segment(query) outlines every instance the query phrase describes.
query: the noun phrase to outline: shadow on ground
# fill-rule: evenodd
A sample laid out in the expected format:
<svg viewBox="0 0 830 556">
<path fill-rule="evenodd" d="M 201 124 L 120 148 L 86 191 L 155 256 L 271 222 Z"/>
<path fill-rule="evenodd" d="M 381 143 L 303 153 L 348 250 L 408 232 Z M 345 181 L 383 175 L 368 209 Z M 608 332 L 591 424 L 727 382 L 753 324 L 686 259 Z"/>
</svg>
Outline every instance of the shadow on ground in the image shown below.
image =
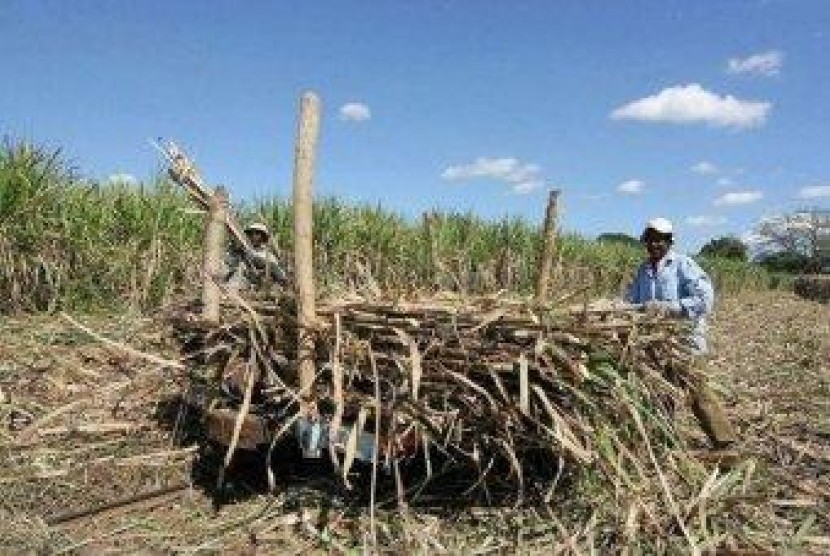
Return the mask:
<svg viewBox="0 0 830 556">
<path fill-rule="evenodd" d="M 379 507 L 394 508 L 403 499 L 408 507 L 439 514 L 471 506 L 506 507 L 541 502 L 554 484 L 561 489 L 571 481 L 567 473 L 557 477 L 560 462 L 552 461 L 548 452 L 522 454 L 523 488 L 520 496 L 516 474 L 506 458 L 480 467 L 465 465 L 433 449 L 430 454 L 429 468 L 423 450 L 399 463 L 398 480 L 393 466 L 379 462 L 376 479 L 375 500 Z M 186 403 L 182 397 L 176 396 L 159 402 L 156 417 L 161 426 L 174 432 L 180 445 L 199 445 L 199 451 L 192 470 L 192 482 L 209 497 L 216 508 L 268 493 L 270 489 L 267 469 L 268 447 L 255 450 L 236 449 L 220 485 L 218 481 L 228 448 L 207 438 L 198 410 Z M 290 434 L 274 446 L 271 456 L 273 492 L 285 494 L 287 506 L 327 508 L 365 507 L 371 503 L 372 483 L 372 464 L 356 461 L 349 474 L 351 489 L 347 487 L 325 451 L 321 459 L 304 459 L 298 445 Z"/>
</svg>

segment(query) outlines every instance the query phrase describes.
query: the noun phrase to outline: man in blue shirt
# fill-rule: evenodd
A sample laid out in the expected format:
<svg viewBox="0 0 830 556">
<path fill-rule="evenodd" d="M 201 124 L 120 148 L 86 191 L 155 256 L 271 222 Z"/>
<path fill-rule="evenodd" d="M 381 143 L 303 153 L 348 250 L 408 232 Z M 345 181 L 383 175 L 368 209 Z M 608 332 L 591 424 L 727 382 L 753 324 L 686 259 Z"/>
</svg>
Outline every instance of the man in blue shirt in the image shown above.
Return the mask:
<svg viewBox="0 0 830 556">
<path fill-rule="evenodd" d="M 736 442 L 737 438 L 733 428 L 729 422 L 717 397 L 708 385 L 702 370 L 702 357 L 708 350 L 706 335 L 707 329 L 705 316 L 712 311 L 714 304 L 714 291 L 711 281 L 703 269 L 690 257 L 676 253 L 671 248 L 673 241 L 673 227 L 670 221 L 664 218 L 656 218 L 648 222 L 640 238 L 644 244 L 648 254 L 647 260 L 639 267 L 626 295 L 627 302 L 642 305 L 645 311 L 650 314 L 689 319 L 693 326 L 688 342 L 697 360 L 694 383 L 689 388 L 693 412 L 715 448 L 720 449 L 727 448 Z"/>
</svg>

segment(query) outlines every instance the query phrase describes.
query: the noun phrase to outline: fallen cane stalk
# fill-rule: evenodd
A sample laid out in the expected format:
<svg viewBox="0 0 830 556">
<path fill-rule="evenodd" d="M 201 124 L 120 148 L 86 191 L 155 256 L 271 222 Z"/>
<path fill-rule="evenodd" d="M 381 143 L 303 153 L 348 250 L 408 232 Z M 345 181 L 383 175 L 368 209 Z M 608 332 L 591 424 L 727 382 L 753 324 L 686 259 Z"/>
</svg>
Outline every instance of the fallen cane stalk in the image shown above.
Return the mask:
<svg viewBox="0 0 830 556">
<path fill-rule="evenodd" d="M 255 355 L 252 350 L 247 367 L 247 382 L 242 405 L 238 411 L 231 440 L 228 446 L 223 463 L 222 467 L 216 481 L 216 488 L 220 489 L 223 485 L 225 473 L 231 461 L 237 446 L 244 421 L 250 409 L 252 395 L 257 373 L 254 367 L 255 359 Z"/>
<path fill-rule="evenodd" d="M 375 417 L 375 427 L 374 442 L 372 462 L 371 488 L 370 495 L 370 528 L 373 546 L 376 551 L 377 548 L 377 531 L 375 517 L 375 505 L 377 481 L 377 468 L 378 462 L 379 440 L 381 429 L 381 408 L 380 387 L 377 366 L 373 352 L 370 350 L 369 354 L 374 380 L 374 391 L 376 404 L 374 409 Z"/>
<path fill-rule="evenodd" d="M 132 357 L 154 363 L 166 368 L 170 368 L 178 370 L 186 370 L 186 366 L 177 361 L 172 361 L 150 354 L 142 352 L 125 344 L 113 341 L 93 331 L 80 323 L 62 311 L 60 317 L 87 334 L 112 349 L 126 354 Z"/>
<path fill-rule="evenodd" d="M 643 425 L 639 414 L 636 409 L 631 403 L 626 401 L 626 405 L 645 444 L 649 458 L 657 474 L 667 503 L 673 515 L 675 522 L 681 529 L 688 542 L 693 554 L 699 555 L 700 551 L 695 541 L 692 537 L 681 514 L 664 474 L 654 453 L 648 434 Z"/>
<path fill-rule="evenodd" d="M 170 495 L 177 495 L 183 491 L 191 487 L 191 483 L 187 482 L 169 486 L 143 493 L 127 497 L 111 502 L 90 508 L 72 511 L 46 518 L 45 520 L 48 525 L 52 526 L 64 524 L 112 510 L 152 500 L 159 499 L 159 503 L 164 503 Z"/>
</svg>

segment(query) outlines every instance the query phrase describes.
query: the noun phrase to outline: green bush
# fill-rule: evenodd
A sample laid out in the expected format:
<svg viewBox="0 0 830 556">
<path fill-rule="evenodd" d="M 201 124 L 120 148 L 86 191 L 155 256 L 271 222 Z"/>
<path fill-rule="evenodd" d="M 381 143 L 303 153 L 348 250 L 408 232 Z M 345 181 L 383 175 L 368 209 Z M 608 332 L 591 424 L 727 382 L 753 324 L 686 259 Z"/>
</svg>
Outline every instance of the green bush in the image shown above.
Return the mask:
<svg viewBox="0 0 830 556">
<path fill-rule="evenodd" d="M 723 237 L 713 239 L 703 246 L 700 252 L 700 256 L 711 257 L 718 257 L 743 261 L 748 260 L 748 251 L 747 247 L 740 239 L 733 237 Z"/>
<path fill-rule="evenodd" d="M 794 274 L 818 272 L 816 261 L 805 254 L 788 251 L 782 251 L 764 256 L 760 262 L 761 266 L 772 272 L 776 272 Z"/>
</svg>

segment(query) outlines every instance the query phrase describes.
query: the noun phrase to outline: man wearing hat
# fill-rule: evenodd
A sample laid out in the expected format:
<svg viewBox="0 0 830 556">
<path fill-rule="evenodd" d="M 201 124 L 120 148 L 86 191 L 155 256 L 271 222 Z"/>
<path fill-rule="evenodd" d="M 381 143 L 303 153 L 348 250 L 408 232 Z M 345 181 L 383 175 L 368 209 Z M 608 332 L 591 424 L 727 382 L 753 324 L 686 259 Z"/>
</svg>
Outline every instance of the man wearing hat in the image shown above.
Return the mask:
<svg viewBox="0 0 830 556">
<path fill-rule="evenodd" d="M 728 448 L 736 442 L 737 436 L 726 416 L 718 398 L 708 385 L 701 369 L 703 356 L 708 352 L 705 316 L 712 311 L 714 303 L 714 290 L 708 275 L 692 258 L 673 251 L 673 227 L 671 222 L 664 218 L 655 218 L 647 223 L 640 239 L 647 251 L 647 259 L 638 269 L 634 279 L 627 291 L 626 300 L 631 303 L 641 305 L 648 314 L 689 319 L 693 325 L 688 341 L 696 360 L 697 371 L 689 390 L 693 412 L 715 448 L 720 449 Z"/>
<path fill-rule="evenodd" d="M 230 249 L 226 261 L 227 272 L 226 281 L 228 287 L 238 292 L 268 286 L 275 283 L 283 286 L 287 285 L 287 277 L 275 253 L 269 245 L 270 233 L 266 225 L 260 222 L 256 222 L 247 226 L 244 231 L 247 240 L 250 246 L 247 250 L 239 246 L 234 246 Z"/>
<path fill-rule="evenodd" d="M 225 262 L 226 267 L 225 284 L 228 289 L 238 294 L 268 288 L 274 284 L 286 286 L 288 282 L 286 275 L 274 251 L 269 244 L 270 234 L 268 227 L 259 221 L 247 226 L 244 231 L 248 246 L 242 246 L 235 242 L 230 245 Z M 229 367 L 227 359 L 221 369 L 222 376 L 220 386 L 227 396 L 238 401 L 243 399 L 247 373 L 247 367 L 237 361 Z M 262 396 L 262 389 L 266 384 L 258 374 L 252 394 L 255 400 Z"/>
</svg>

